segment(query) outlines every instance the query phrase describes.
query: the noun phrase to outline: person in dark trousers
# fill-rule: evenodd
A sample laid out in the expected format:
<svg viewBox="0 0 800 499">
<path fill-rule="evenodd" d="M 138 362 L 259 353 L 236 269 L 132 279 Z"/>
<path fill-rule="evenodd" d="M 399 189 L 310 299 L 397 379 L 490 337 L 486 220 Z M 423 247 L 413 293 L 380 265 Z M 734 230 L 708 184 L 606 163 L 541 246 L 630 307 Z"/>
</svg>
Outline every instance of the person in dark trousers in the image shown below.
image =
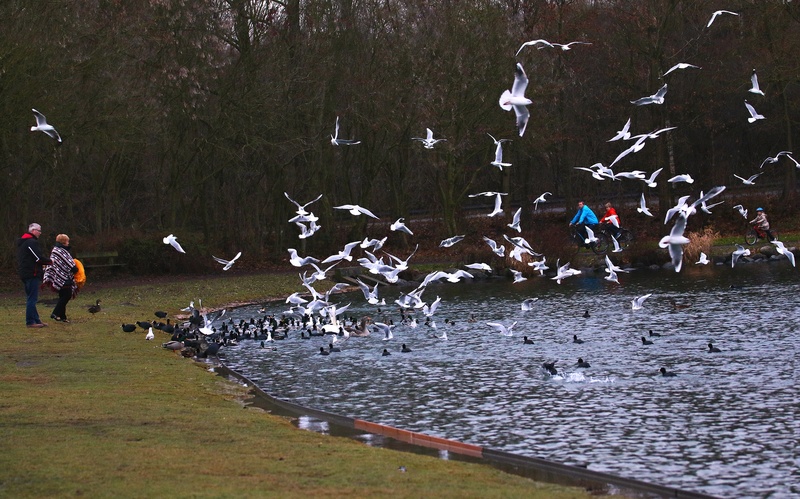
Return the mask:
<svg viewBox="0 0 800 499">
<path fill-rule="evenodd" d="M 69 237 L 65 234 L 59 234 L 56 238 L 56 242 L 51 252 L 50 259 L 52 264 L 47 266 L 44 271 L 43 283 L 48 284 L 59 296 L 58 301 L 50 317 L 57 321 L 66 323 L 71 322 L 67 319 L 66 312 L 66 306 L 70 299 L 76 296 L 78 288 L 74 279 L 74 275 L 78 269 L 71 254 Z"/>
<path fill-rule="evenodd" d="M 43 272 L 42 267 L 52 262 L 42 253 L 38 239 L 42 231 L 40 224 L 32 223 L 28 226 L 28 231 L 17 240 L 17 251 L 18 273 L 23 283 L 27 297 L 26 308 L 26 325 L 30 328 L 40 328 L 48 326 L 40 320 L 36 306 L 38 299 L 38 294 Z"/>
</svg>

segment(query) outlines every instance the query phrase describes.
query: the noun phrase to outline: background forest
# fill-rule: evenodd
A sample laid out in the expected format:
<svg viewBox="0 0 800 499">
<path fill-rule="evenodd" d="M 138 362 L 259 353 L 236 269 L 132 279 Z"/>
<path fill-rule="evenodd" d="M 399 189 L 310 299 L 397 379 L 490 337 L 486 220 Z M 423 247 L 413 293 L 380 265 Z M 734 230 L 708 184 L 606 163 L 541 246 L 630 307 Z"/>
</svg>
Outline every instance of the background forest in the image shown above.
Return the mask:
<svg viewBox="0 0 800 499">
<path fill-rule="evenodd" d="M 715 185 L 741 186 L 732 174 L 750 177 L 767 157 L 785 149 L 797 153 L 800 108 L 800 5 L 787 0 L 464 0 L 263 0 L 5 0 L 0 7 L 0 230 L 8 248 L 1 260 L 9 267 L 13 261 L 12 243 L 32 220 L 45 225 L 45 234 L 67 232 L 80 249 L 111 249 L 155 256 L 166 250 L 160 238 L 172 232 L 196 255 L 244 253 L 248 258 L 285 259 L 287 246 L 320 256 L 363 234 L 366 222 L 331 207 L 355 203 L 375 211 L 387 225 L 370 236 L 382 237 L 397 217 L 437 219 L 436 241 L 464 231 L 465 209 L 476 202 L 466 194 L 484 191 L 507 191 L 506 206 L 527 206 L 545 190 L 571 216 L 576 199 L 638 199 L 643 190 L 656 206 Z M 664 170 L 654 190 L 634 180 L 598 182 L 574 167 L 610 162 L 631 143 L 608 142 L 630 117 L 632 134 L 678 126 L 620 164 L 620 169 Z M 766 167 L 756 184 L 773 195 L 771 208 L 796 213 L 798 169 L 784 161 Z M 523 138 L 516 133 L 513 114 L 500 109 L 497 98 L 512 84 L 515 62 L 521 62 L 528 76 L 531 119 Z M 300 245 L 297 228 L 287 222 L 297 208 L 284 198 L 284 191 L 302 203 L 325 194 L 312 208 L 324 229 Z M 29 129 L 34 123 L 31 107 L 43 112 L 64 138 L 62 144 Z M 555 42 L 585 41 L 569 50 L 526 48 L 514 57 L 522 42 L 540 38 Z M 487 133 L 514 141 L 504 144 L 504 160 L 513 164 L 502 171 L 490 165 L 496 148 Z M 664 105 L 634 106 L 629 101 L 655 93 L 666 81 L 670 84 Z M 362 140 L 356 147 L 334 147 L 329 140 L 339 115 L 342 137 Z M 428 151 L 410 137 L 424 137 L 426 126 L 447 140 Z M 744 100 L 748 100 L 767 119 L 748 124 Z M 667 177 L 689 172 L 696 184 L 667 184 Z M 680 61 L 702 67 L 675 72 L 662 79 L 661 75 Z M 764 96 L 747 93 L 755 67 Z M 712 13 L 720 8 L 740 13 L 719 17 L 707 28 Z M 727 205 L 724 216 L 740 216 Z"/>
</svg>

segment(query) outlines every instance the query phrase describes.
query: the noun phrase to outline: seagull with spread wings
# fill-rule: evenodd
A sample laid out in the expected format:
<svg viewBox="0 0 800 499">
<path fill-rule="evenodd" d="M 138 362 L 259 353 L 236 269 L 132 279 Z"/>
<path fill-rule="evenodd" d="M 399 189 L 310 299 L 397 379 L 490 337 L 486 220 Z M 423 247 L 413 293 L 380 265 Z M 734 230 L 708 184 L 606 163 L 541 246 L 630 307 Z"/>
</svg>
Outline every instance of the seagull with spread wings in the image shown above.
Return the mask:
<svg viewBox="0 0 800 499">
<path fill-rule="evenodd" d="M 528 83 L 528 79 L 521 64 L 517 63 L 515 67 L 515 79 L 511 90 L 505 90 L 502 94 L 499 100 L 499 104 L 502 109 L 506 111 L 514 110 L 516 117 L 516 127 L 519 132 L 520 137 L 522 137 L 527 126 L 530 114 L 526 106 L 532 104 L 531 100 L 524 96 Z"/>
<path fill-rule="evenodd" d="M 52 125 L 48 124 L 44 115 L 36 110 L 37 109 L 32 109 L 37 124 L 31 127 L 31 131 L 40 131 L 61 143 L 62 140 L 56 129 Z"/>
<path fill-rule="evenodd" d="M 331 135 L 331 144 L 335 146 L 346 145 L 354 145 L 359 144 L 362 142 L 348 139 L 338 139 L 339 133 L 339 118 L 337 115 L 335 125 L 335 131 L 334 135 Z"/>
</svg>

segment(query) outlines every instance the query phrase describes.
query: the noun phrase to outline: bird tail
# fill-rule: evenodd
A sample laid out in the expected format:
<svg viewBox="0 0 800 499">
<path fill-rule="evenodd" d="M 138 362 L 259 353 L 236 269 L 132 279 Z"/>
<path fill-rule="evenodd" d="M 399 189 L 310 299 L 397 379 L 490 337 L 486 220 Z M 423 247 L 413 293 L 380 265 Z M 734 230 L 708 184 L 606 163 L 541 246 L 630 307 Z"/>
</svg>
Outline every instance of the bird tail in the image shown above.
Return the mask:
<svg viewBox="0 0 800 499">
<path fill-rule="evenodd" d="M 505 90 L 501 96 L 499 100 L 499 104 L 502 109 L 506 111 L 512 110 L 512 105 L 508 103 L 512 96 L 510 90 Z"/>
</svg>

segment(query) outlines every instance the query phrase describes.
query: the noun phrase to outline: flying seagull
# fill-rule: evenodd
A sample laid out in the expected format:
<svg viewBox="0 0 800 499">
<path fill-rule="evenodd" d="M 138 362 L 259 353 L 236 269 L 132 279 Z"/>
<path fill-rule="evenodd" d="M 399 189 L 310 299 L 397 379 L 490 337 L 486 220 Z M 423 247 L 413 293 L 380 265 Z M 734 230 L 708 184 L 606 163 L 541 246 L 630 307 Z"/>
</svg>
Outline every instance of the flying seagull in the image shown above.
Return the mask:
<svg viewBox="0 0 800 499">
<path fill-rule="evenodd" d="M 296 201 L 291 198 L 288 193 L 284 192 L 285 197 L 291 202 L 296 205 L 298 209 L 297 209 L 296 213 L 301 216 L 307 216 L 311 214 L 311 213 L 304 209 L 311 204 L 321 199 L 322 195 L 321 194 L 313 200 L 306 203 L 302 205 Z M 303 220 L 306 221 L 308 220 Z"/>
<path fill-rule="evenodd" d="M 230 260 L 226 260 L 216 257 L 212 255 L 212 257 L 216 262 L 221 264 L 224 266 L 223 269 L 225 271 L 229 270 L 233 265 L 237 259 L 241 256 L 241 252 L 239 252 Z"/>
<path fill-rule="evenodd" d="M 620 140 L 620 139 L 624 140 L 628 140 L 631 135 L 629 131 L 631 123 L 631 118 L 629 118 L 624 126 L 621 130 L 617 131 L 616 135 L 611 139 L 608 142 Z"/>
<path fill-rule="evenodd" d="M 338 139 L 339 131 L 339 118 L 337 115 L 335 126 L 335 134 L 331 136 L 331 144 L 335 146 L 346 145 L 353 145 L 360 144 L 360 141 L 353 140 L 347 139 Z"/>
<path fill-rule="evenodd" d="M 506 111 L 514 110 L 516 117 L 516 125 L 520 136 L 523 136 L 525 130 L 530 116 L 526 106 L 532 104 L 531 100 L 525 97 L 524 93 L 528 84 L 528 79 L 521 64 L 517 63 L 515 69 L 515 79 L 511 91 L 507 90 L 503 92 L 499 100 L 499 104 L 502 109 Z"/>
<path fill-rule="evenodd" d="M 755 121 L 765 119 L 765 117 L 757 112 L 756 111 L 753 106 L 746 101 L 745 100 L 745 105 L 750 115 L 748 119 L 749 124 L 750 123 L 754 123 Z"/>
<path fill-rule="evenodd" d="M 663 78 L 672 72 L 676 70 L 680 70 L 689 68 L 702 69 L 698 66 L 687 63 L 678 63 L 671 68 L 662 75 L 661 78 Z"/>
<path fill-rule="evenodd" d="M 639 106 L 644 105 L 655 104 L 659 104 L 659 105 L 664 103 L 664 97 L 667 91 L 667 84 L 665 83 L 655 94 L 638 99 L 630 102 L 635 105 Z"/>
<path fill-rule="evenodd" d="M 412 138 L 412 140 L 417 140 L 421 141 L 426 149 L 433 149 L 435 144 L 441 141 L 446 141 L 446 139 L 433 139 L 433 132 L 430 128 L 426 128 L 426 138 L 422 138 L 416 137 Z"/>
<path fill-rule="evenodd" d="M 163 243 L 171 245 L 174 248 L 179 252 L 181 253 L 185 253 L 185 252 L 176 238 L 173 234 L 171 234 L 163 238 Z"/>
<path fill-rule="evenodd" d="M 366 215 L 375 219 L 380 219 L 369 210 L 358 205 L 348 204 L 332 207 L 335 209 L 339 209 L 348 210 L 351 215 L 357 216 L 362 214 Z"/>
<path fill-rule="evenodd" d="M 56 130 L 52 125 L 48 124 L 44 115 L 35 109 L 31 109 L 37 122 L 36 126 L 31 126 L 31 131 L 40 131 L 46 134 L 50 137 L 56 140 L 61 144 L 62 140 L 60 136 Z"/>
<path fill-rule="evenodd" d="M 404 218 L 402 217 L 390 225 L 390 231 L 398 231 L 403 232 L 409 235 L 413 235 L 413 233 L 403 222 Z"/>
<path fill-rule="evenodd" d="M 542 39 L 536 39 L 538 40 L 533 40 L 523 43 L 518 50 L 515 55 L 515 57 L 519 55 L 523 48 L 527 46 L 531 46 L 542 45 L 542 47 L 537 47 L 540 49 L 546 47 L 554 48 L 552 44 L 546 40 Z"/>
<path fill-rule="evenodd" d="M 753 175 L 746 179 L 742 177 L 735 174 L 734 175 L 734 176 L 742 181 L 744 185 L 754 185 L 754 183 L 755 179 L 759 177 L 762 173 L 758 173 Z"/>
<path fill-rule="evenodd" d="M 644 193 L 642 193 L 640 201 L 640 205 L 637 209 L 637 212 L 642 213 L 648 216 L 653 216 L 646 205 L 646 201 Z"/>
<path fill-rule="evenodd" d="M 457 235 L 459 236 L 454 236 L 441 241 L 439 247 L 450 247 L 464 239 L 465 235 Z"/>
<path fill-rule="evenodd" d="M 535 211 L 538 207 L 538 203 L 541 202 L 546 202 L 546 196 L 551 195 L 553 195 L 549 192 L 544 192 L 544 193 L 534 200 L 534 209 Z"/>
<path fill-rule="evenodd" d="M 502 143 L 511 140 L 507 139 L 502 139 L 498 140 L 494 138 L 491 134 L 486 134 L 490 136 L 496 145 L 495 158 L 490 164 L 498 167 L 502 171 L 504 167 L 511 166 L 511 163 L 504 163 L 503 158 Z"/>
<path fill-rule="evenodd" d="M 757 76 L 756 71 L 754 68 L 751 74 L 751 88 L 747 91 L 749 92 L 757 94 L 764 96 L 764 92 L 760 89 Z"/>
<path fill-rule="evenodd" d="M 727 14 L 737 16 L 740 14 L 731 11 L 725 10 L 718 10 L 713 13 L 712 16 L 707 24 L 706 28 L 710 27 L 711 25 L 719 15 L 723 14 Z"/>
</svg>

